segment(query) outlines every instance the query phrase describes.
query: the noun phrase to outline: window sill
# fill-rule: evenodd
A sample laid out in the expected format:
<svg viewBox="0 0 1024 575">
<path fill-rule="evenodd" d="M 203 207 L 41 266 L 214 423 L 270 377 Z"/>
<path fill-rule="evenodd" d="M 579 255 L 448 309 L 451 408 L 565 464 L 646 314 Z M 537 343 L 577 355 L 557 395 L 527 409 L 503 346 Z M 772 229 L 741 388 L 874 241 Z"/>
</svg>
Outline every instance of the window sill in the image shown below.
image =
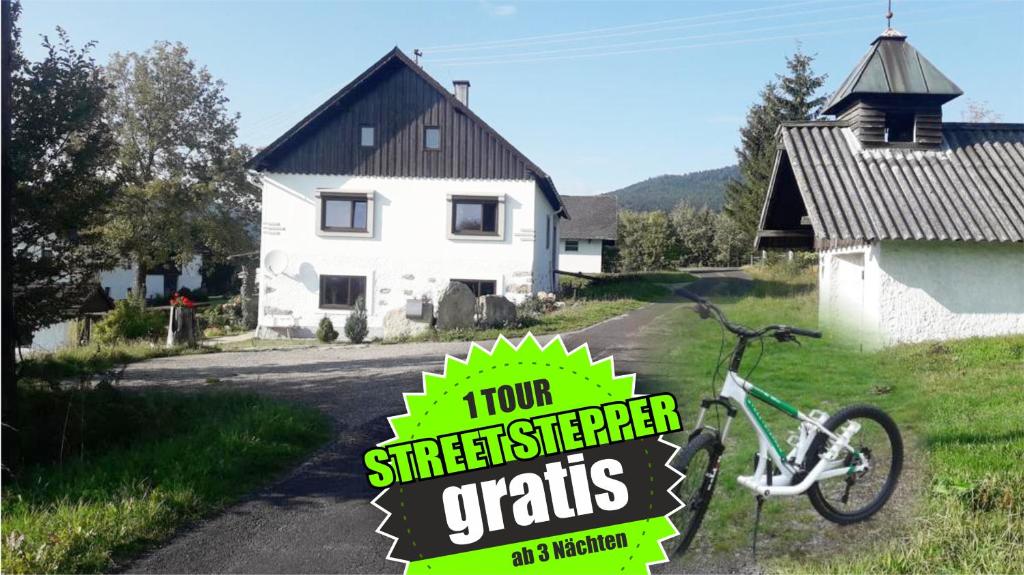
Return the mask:
<svg viewBox="0 0 1024 575">
<path fill-rule="evenodd" d="M 344 231 L 340 230 L 329 230 L 319 229 L 317 231 L 317 235 L 323 237 L 342 237 L 365 238 L 369 238 L 373 237 L 373 233 L 369 230 L 348 230 Z"/>
<path fill-rule="evenodd" d="M 500 234 L 473 234 L 449 232 L 448 235 L 448 239 L 456 241 L 503 241 L 504 237 Z"/>
</svg>

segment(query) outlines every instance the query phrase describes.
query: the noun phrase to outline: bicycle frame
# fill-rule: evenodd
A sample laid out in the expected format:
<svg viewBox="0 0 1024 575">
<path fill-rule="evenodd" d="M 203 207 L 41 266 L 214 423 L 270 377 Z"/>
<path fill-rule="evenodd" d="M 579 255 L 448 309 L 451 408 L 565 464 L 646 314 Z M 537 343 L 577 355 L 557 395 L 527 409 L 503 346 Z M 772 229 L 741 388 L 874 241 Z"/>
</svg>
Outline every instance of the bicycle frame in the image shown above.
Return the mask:
<svg viewBox="0 0 1024 575">
<path fill-rule="evenodd" d="M 709 404 L 737 404 L 752 425 L 758 437 L 758 460 L 753 476 L 738 476 L 737 481 L 760 496 L 781 495 L 798 495 L 805 492 L 819 480 L 861 472 L 869 469 L 869 461 L 849 445 L 849 441 L 859 428 L 856 424 L 847 426 L 837 434 L 825 428 L 823 424 L 824 416 L 812 417 L 740 377 L 736 371 L 730 369 L 727 373 L 718 400 L 704 402 L 694 429 L 702 428 Z M 764 421 L 751 398 L 756 399 L 800 422 L 801 432 L 798 440 L 789 453 L 785 453 Z M 803 469 L 808 449 L 817 433 L 825 433 L 832 440 L 828 449 L 811 470 Z M 721 431 L 723 445 L 736 411 L 730 408 L 726 422 Z M 854 460 L 853 464 L 846 464 L 840 454 L 843 450 L 853 454 Z M 776 473 L 769 474 L 769 460 Z"/>
</svg>

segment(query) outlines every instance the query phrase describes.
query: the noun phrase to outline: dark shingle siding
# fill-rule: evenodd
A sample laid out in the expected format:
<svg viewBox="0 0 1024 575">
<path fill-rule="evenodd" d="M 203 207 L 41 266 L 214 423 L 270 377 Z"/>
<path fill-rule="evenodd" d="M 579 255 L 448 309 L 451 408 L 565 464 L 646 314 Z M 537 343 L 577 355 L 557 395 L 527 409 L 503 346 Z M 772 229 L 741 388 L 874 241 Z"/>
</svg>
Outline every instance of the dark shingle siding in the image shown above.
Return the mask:
<svg viewBox="0 0 1024 575">
<path fill-rule="evenodd" d="M 562 208 L 560 197 L 551 178 L 416 64 L 396 48 L 389 53 L 254 157 L 247 165 L 252 169 L 270 172 L 428 178 L 456 178 L 498 180 L 535 180 L 554 209 Z M 440 150 L 425 150 L 423 138 L 427 126 L 440 128 L 442 140 Z M 375 146 L 363 148 L 360 144 L 360 128 L 364 125 L 375 126 Z"/>
<path fill-rule="evenodd" d="M 617 240 L 618 211 L 617 200 L 612 196 L 563 196 L 562 199 L 572 219 L 560 223 L 559 236 L 564 239 L 590 239 Z"/>
<path fill-rule="evenodd" d="M 785 125 L 781 130 L 781 139 L 817 237 L 832 240 L 942 240 L 1024 242 L 1024 124 L 943 124 L 943 145 L 937 149 L 889 147 L 862 148 L 846 126 L 817 123 Z"/>
</svg>

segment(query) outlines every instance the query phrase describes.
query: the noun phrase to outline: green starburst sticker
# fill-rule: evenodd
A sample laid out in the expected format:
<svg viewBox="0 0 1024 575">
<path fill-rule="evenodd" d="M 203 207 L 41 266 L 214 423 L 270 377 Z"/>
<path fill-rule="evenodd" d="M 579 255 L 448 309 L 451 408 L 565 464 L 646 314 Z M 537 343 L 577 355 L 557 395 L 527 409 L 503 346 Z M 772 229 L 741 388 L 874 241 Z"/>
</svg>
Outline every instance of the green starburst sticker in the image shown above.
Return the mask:
<svg viewBox="0 0 1024 575">
<path fill-rule="evenodd" d="M 593 362 L 587 345 L 568 351 L 559 336 L 543 346 L 530 334 L 518 346 L 501 336 L 490 350 L 473 343 L 466 360 L 446 356 L 444 374 L 423 373 L 423 392 L 405 394 L 407 413 L 389 418 L 395 436 L 365 453 L 364 460 L 370 485 L 384 489 L 373 503 L 387 514 L 377 532 L 394 539 L 388 558 L 406 564 L 406 573 L 647 573 L 650 565 L 667 560 L 660 542 L 678 533 L 667 517 L 681 505 L 670 490 L 681 476 L 666 464 L 678 448 L 661 437 L 682 428 L 674 397 L 669 394 L 634 395 L 635 375 L 616 375 L 612 357 Z"/>
</svg>

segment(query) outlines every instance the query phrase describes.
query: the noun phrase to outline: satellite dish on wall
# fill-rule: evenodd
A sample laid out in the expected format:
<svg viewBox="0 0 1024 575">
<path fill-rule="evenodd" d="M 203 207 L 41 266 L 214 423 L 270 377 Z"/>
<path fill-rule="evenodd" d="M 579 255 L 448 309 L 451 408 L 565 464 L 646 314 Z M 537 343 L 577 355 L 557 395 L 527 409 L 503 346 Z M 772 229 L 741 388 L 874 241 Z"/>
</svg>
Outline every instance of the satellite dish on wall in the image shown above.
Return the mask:
<svg viewBox="0 0 1024 575">
<path fill-rule="evenodd" d="M 271 275 L 276 276 L 285 272 L 289 262 L 289 258 L 287 254 L 280 250 L 272 250 L 264 257 L 264 266 Z"/>
</svg>

